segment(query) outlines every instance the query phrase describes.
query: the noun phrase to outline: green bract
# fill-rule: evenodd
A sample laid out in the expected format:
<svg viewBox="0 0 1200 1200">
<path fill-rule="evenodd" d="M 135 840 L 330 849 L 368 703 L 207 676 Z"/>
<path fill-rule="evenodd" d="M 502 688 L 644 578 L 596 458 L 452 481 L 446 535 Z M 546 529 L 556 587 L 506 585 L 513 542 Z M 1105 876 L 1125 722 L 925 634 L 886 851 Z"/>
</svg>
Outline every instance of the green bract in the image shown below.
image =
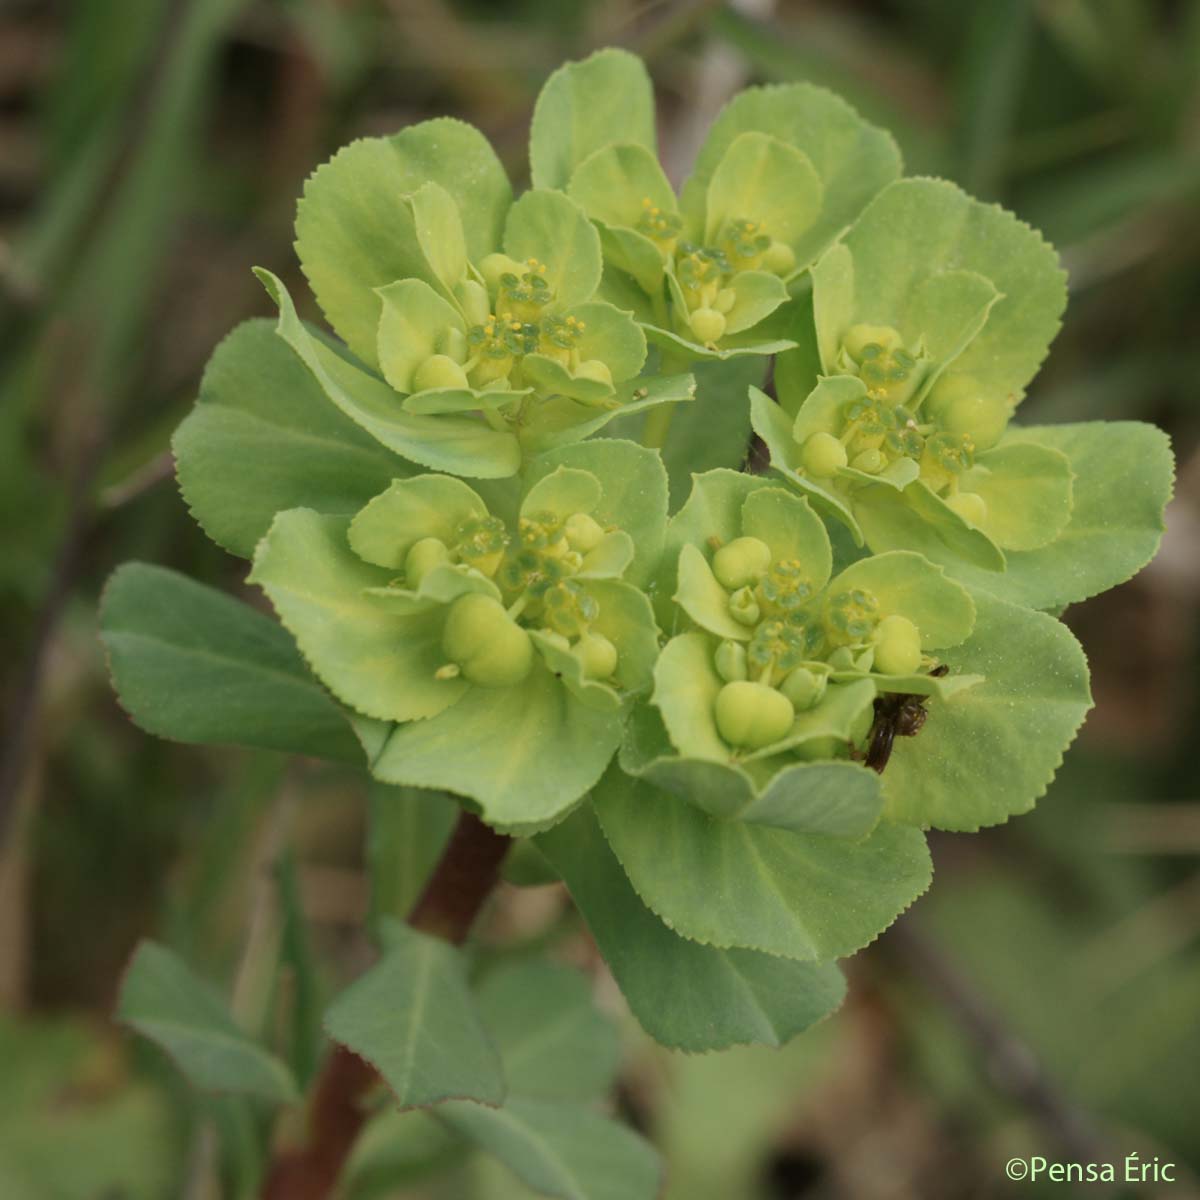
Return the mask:
<svg viewBox="0 0 1200 1200">
<path fill-rule="evenodd" d="M 302 330 L 282 283 L 267 272 L 259 273 L 281 310 L 280 330 L 344 413 L 395 451 L 427 466 L 477 478 L 515 474 L 524 455 L 589 435 L 619 413 L 691 398 L 691 382 L 685 378 L 636 381 L 646 357 L 645 337 L 630 314 L 597 297 L 602 265 L 598 235 L 577 205 L 559 191 L 533 190 L 513 203 L 510 185 L 490 146 L 477 131 L 458 122 L 435 119 L 388 138 L 363 139 L 345 148 L 310 178 L 298 211 L 296 246 L 303 269 L 328 320 L 358 361 L 324 345 Z"/>
<path fill-rule="evenodd" d="M 840 99 L 806 84 L 746 91 L 724 110 L 701 151 L 693 174 L 678 200 L 655 155 L 652 139 L 603 145 L 576 163 L 566 182 L 567 193 L 587 211 L 600 233 L 606 266 L 606 289 L 637 310 L 650 336 L 670 353 L 702 358 L 775 353 L 794 344 L 768 329 L 767 320 L 789 299 L 789 287 L 873 195 L 899 173 L 899 156 L 889 136 L 865 123 Z M 582 75 L 591 69 L 587 63 L 566 70 Z"/>
<path fill-rule="evenodd" d="M 572 448 L 552 462 L 534 462 L 520 493 L 498 496 L 493 509 L 468 484 L 448 476 L 422 475 L 396 481 L 349 520 L 298 508 L 279 514 L 257 550 L 250 579 L 263 587 L 318 676 L 342 702 L 363 716 L 398 726 L 376 757 L 375 773 L 385 780 L 450 788 L 475 799 L 490 819 L 502 824 L 535 824 L 572 805 L 598 775 L 619 741 L 627 700 L 649 686 L 659 643 L 650 601 L 625 576 L 635 564 L 634 530 L 661 540 L 663 484 L 653 456 L 630 444 L 611 442 Z M 609 491 L 587 465 L 598 463 L 647 487 L 643 499 L 658 499 L 657 511 L 630 511 L 628 494 Z M 460 748 L 446 757 L 433 750 L 445 741 Z"/>
<path fill-rule="evenodd" d="M 659 595 L 671 594 L 675 612 L 663 610 L 664 624 L 675 632 L 657 660 L 652 700 L 662 724 L 649 713 L 640 715 L 621 762 L 713 812 L 823 832 L 862 832 L 878 815 L 878 792 L 867 772 L 848 759 L 860 756 L 873 724 L 876 697 L 890 693 L 930 696 L 940 704 L 982 681 L 978 674 L 933 675 L 939 652 L 969 638 L 976 610 L 968 592 L 919 555 L 899 551 L 861 560 L 834 574 L 829 534 L 807 501 L 766 480 L 724 470 L 696 476 L 692 496 L 667 528 L 668 557 L 678 555 L 673 595 L 664 577 Z M 839 788 L 846 794 L 831 816 L 828 793 Z"/>
<path fill-rule="evenodd" d="M 1057 329 L 1065 297 L 1064 279 L 1053 251 L 1035 232 L 998 208 L 979 203 L 942 180 L 905 180 L 886 187 L 843 238 L 812 269 L 816 360 L 806 367 L 796 359 L 781 381 L 781 410 L 760 393 L 751 397 L 755 429 L 769 442 L 773 463 L 877 551 L 902 547 L 919 550 L 944 563 L 965 562 L 992 572 L 1004 570 L 1006 552 L 1034 550 L 1055 541 L 1071 518 L 1073 474 L 1067 457 L 1051 446 L 1005 438 L 1007 424 Z"/>
</svg>

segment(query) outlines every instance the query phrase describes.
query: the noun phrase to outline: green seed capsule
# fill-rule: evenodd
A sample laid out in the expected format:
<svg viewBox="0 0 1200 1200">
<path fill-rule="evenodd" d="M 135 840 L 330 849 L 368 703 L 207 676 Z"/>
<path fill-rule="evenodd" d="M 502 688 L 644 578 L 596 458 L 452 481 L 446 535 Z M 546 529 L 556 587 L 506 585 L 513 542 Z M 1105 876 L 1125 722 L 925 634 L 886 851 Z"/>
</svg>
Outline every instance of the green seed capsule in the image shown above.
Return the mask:
<svg viewBox="0 0 1200 1200">
<path fill-rule="evenodd" d="M 771 549 L 766 543 L 755 537 L 740 537 L 717 549 L 713 559 L 713 572 L 720 583 L 727 589 L 738 589 L 757 582 L 767 570 L 771 562 Z"/>
<path fill-rule="evenodd" d="M 874 670 L 887 675 L 906 675 L 914 673 L 921 664 L 921 644 L 919 628 L 905 616 L 894 614 L 881 619 L 872 636 L 874 647 Z"/>
<path fill-rule="evenodd" d="M 787 276 L 794 270 L 796 261 L 795 253 L 791 247 L 783 242 L 776 240 L 771 242 L 762 259 L 762 268 L 767 271 L 780 276 Z"/>
<path fill-rule="evenodd" d="M 795 710 L 802 711 L 814 708 L 826 692 L 827 676 L 812 671 L 804 667 L 799 667 L 790 673 L 783 682 L 780 689 L 792 704 Z"/>
<path fill-rule="evenodd" d="M 415 372 L 413 378 L 413 389 L 418 392 L 436 388 L 448 388 L 467 389 L 470 385 L 466 374 L 462 367 L 446 354 L 435 354 L 427 359 Z"/>
<path fill-rule="evenodd" d="M 741 587 L 731 595 L 729 601 L 729 611 L 733 619 L 746 626 L 753 626 L 759 621 L 761 614 L 760 607 L 752 589 L 748 587 Z"/>
<path fill-rule="evenodd" d="M 853 469 L 869 474 L 877 474 L 882 471 L 887 461 L 879 449 L 867 449 L 860 452 L 851 460 L 850 465 Z"/>
<path fill-rule="evenodd" d="M 782 739 L 791 729 L 795 714 L 791 701 L 780 692 L 764 684 L 746 681 L 734 681 L 726 684 L 718 694 L 715 704 L 715 719 L 722 738 L 732 746 L 752 750 L 760 749 Z"/>
<path fill-rule="evenodd" d="M 575 645 L 574 652 L 582 663 L 584 676 L 589 679 L 602 680 L 610 678 L 615 671 L 618 663 L 618 652 L 616 646 L 607 638 L 597 633 L 590 632 L 583 635 Z"/>
<path fill-rule="evenodd" d="M 726 326 L 725 315 L 713 308 L 702 307 L 695 310 L 689 318 L 689 324 L 692 331 L 700 342 L 706 344 L 715 343 L 723 336 Z"/>
<path fill-rule="evenodd" d="M 826 432 L 813 433 L 805 442 L 801 454 L 801 461 L 804 468 L 809 474 L 820 478 L 831 477 L 839 470 L 847 465 L 847 451 L 839 440 L 831 434 Z"/>
<path fill-rule="evenodd" d="M 494 297 L 501 287 L 501 279 L 505 274 L 519 277 L 528 270 L 528 264 L 520 262 L 500 252 L 495 252 L 484 257 L 479 263 L 479 269 L 486 283 L 489 293 Z"/>
<path fill-rule="evenodd" d="M 724 640 L 718 647 L 714 656 L 714 665 L 719 676 L 726 682 L 744 681 L 748 676 L 746 647 L 740 643 L 732 640 Z"/>
<path fill-rule="evenodd" d="M 986 503 L 980 494 L 970 492 L 958 492 L 946 498 L 946 504 L 961 517 L 970 524 L 979 527 L 986 520 L 988 508 Z"/>
<path fill-rule="evenodd" d="M 571 549 L 586 554 L 596 547 L 604 537 L 604 529 L 593 517 L 585 513 L 575 513 L 566 520 L 563 530 Z"/>
<path fill-rule="evenodd" d="M 870 353 L 864 354 L 871 347 L 877 347 L 876 353 L 889 351 L 901 345 L 901 337 L 898 331 L 889 326 L 859 324 L 850 328 L 844 336 L 843 343 L 848 355 L 857 362 L 861 362 L 864 357 L 871 357 Z"/>
<path fill-rule="evenodd" d="M 441 540 L 434 537 L 426 537 L 415 542 L 409 549 L 405 558 L 405 586 L 411 590 L 416 590 L 431 569 L 450 561 L 449 550 Z"/>
<path fill-rule="evenodd" d="M 712 306 L 723 315 L 729 314 L 736 302 L 736 293 L 734 289 L 730 288 L 723 288 L 718 291 Z"/>
<path fill-rule="evenodd" d="M 976 449 L 983 450 L 994 446 L 1004 432 L 1013 411 L 1013 406 L 1007 397 L 988 397 L 982 394 L 974 379 L 969 376 L 958 375 L 941 378 L 931 390 L 924 404 L 924 412 L 945 432 L 969 435 Z"/>
<path fill-rule="evenodd" d="M 528 634 L 511 619 L 500 602 L 492 597 L 479 594 L 468 594 L 457 599 L 450 607 L 443 633 L 442 649 L 450 662 L 458 666 L 463 677 L 475 684 L 486 687 L 509 687 L 521 682 L 529 673 L 533 660 L 533 646 Z"/>
</svg>

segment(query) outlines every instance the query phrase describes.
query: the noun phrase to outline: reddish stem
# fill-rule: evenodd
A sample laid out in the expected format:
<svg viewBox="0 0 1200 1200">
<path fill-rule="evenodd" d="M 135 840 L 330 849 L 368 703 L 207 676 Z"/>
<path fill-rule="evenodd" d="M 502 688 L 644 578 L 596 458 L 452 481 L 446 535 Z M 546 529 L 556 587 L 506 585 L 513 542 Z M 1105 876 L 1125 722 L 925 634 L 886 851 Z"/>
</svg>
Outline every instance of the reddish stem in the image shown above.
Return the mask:
<svg viewBox="0 0 1200 1200">
<path fill-rule="evenodd" d="M 336 1044 L 326 1059 L 313 1088 L 308 1121 L 308 1141 L 304 1146 L 276 1155 L 261 1193 L 262 1200 L 326 1200 L 332 1193 L 368 1114 L 364 1099 L 379 1080 L 375 1069 L 344 1047 Z M 498 882 L 500 866 L 511 840 L 490 828 L 466 810 L 460 816 L 443 855 L 410 914 L 410 926 L 458 945 L 465 941 L 487 897 Z"/>
</svg>

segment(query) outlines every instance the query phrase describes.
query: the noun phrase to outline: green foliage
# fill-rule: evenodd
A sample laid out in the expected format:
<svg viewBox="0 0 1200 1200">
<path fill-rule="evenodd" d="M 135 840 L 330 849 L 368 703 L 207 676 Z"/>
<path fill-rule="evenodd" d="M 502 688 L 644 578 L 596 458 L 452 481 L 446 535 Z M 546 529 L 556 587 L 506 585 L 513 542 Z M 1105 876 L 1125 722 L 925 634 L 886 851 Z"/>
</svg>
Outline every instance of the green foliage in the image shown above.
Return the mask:
<svg viewBox="0 0 1200 1200">
<path fill-rule="evenodd" d="M 160 1045 L 196 1087 L 205 1091 L 250 1095 L 277 1103 L 288 1103 L 298 1098 L 296 1083 L 288 1067 L 235 1025 L 223 1001 L 173 953 L 150 942 L 142 943 L 128 968 L 117 1009 L 117 1018 Z"/>
<path fill-rule="evenodd" d="M 329 1036 L 378 1069 L 401 1108 L 426 1107 L 453 1098 L 469 1098 L 492 1106 L 503 1102 L 506 1089 L 500 1060 L 484 1029 L 468 989 L 466 967 L 458 951 L 444 941 L 394 922 L 387 926 L 384 958 L 341 993 L 326 1013 L 324 1024 Z"/>
<path fill-rule="evenodd" d="M 429 1109 L 435 1121 L 381 1116 L 373 1129 L 410 1131 L 403 1159 L 418 1173 L 471 1145 L 502 1164 L 528 1190 L 569 1200 L 648 1200 L 660 1190 L 660 1166 L 646 1143 L 592 1108 L 613 1084 L 617 1045 L 582 976 L 541 961 L 496 962 L 491 948 L 463 950 L 399 923 L 446 843 L 456 804 L 496 830 L 530 838 L 510 877 L 530 885 L 561 877 L 639 1023 L 664 1046 L 695 1052 L 751 1043 L 778 1046 L 829 1015 L 845 993 L 838 962 L 871 942 L 930 885 L 926 828 L 972 831 L 1029 810 L 1051 781 L 1090 704 L 1087 662 L 1055 610 L 1126 580 L 1154 555 L 1170 488 L 1171 458 L 1161 434 L 1137 424 L 1018 425 L 1011 422 L 1058 329 L 1067 291 L 1056 252 L 1022 220 L 939 179 L 902 179 L 894 141 L 830 92 L 805 84 L 749 89 L 719 114 L 678 196 L 657 158 L 652 84 L 637 57 L 610 49 L 551 74 L 534 111 L 529 150 L 532 188 L 516 198 L 498 156 L 472 127 L 444 118 L 350 144 L 309 178 L 296 220 L 299 263 L 336 338 L 304 323 L 279 277 L 258 269 L 280 319 L 241 325 L 218 348 L 174 444 L 183 498 L 213 541 L 247 559 L 279 622 L 168 571 L 133 564 L 112 578 L 101 626 L 119 696 L 139 725 L 169 738 L 250 745 L 353 762 L 370 773 L 371 920 L 383 957 L 332 1002 L 324 1031 L 379 1069 L 401 1109 Z M 293 1079 L 167 951 L 143 947 L 124 986 L 121 1017 L 168 1049 L 196 1084 L 286 1104 L 296 1098 Z M 284 963 L 298 981 L 290 1053 L 300 1076 L 312 1073 L 318 984 L 303 933 L 298 879 L 283 859 Z M 388 1160 L 370 1145 L 350 1176 L 359 1189 Z M 774 476 L 755 471 L 751 430 L 766 444 Z"/>
<path fill-rule="evenodd" d="M 101 633 L 119 700 L 137 724 L 161 737 L 199 743 L 234 743 L 361 763 L 361 753 L 340 710 L 309 674 L 294 644 L 278 625 L 243 603 L 174 572 L 143 564 L 127 564 L 112 575 L 101 606 Z"/>
</svg>

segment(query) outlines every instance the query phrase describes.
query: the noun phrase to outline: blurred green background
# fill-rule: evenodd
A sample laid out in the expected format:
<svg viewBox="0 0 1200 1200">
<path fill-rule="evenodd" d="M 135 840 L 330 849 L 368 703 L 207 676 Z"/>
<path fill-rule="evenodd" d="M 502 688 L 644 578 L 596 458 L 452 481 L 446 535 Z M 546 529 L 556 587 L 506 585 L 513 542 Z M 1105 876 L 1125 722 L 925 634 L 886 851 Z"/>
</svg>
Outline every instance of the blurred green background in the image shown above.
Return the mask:
<svg viewBox="0 0 1200 1200">
<path fill-rule="evenodd" d="M 1060 247 L 1073 284 L 1065 326 L 1021 414 L 1025 420 L 1146 419 L 1171 433 L 1181 474 L 1161 557 L 1135 581 L 1066 615 L 1093 660 L 1097 709 L 1037 813 L 976 837 L 937 837 L 935 890 L 851 967 L 852 997 L 839 1016 L 786 1049 L 690 1058 L 653 1049 L 633 1026 L 558 890 L 504 888 L 484 934 L 495 955 L 543 947 L 594 972 L 598 999 L 626 1030 L 627 1066 L 617 1104 L 664 1149 L 671 1167 L 670 1200 L 904 1200 L 1070 1193 L 1068 1186 L 1007 1183 L 1002 1166 L 1011 1155 L 1176 1162 L 1178 1182 L 1106 1194 L 1200 1196 L 1200 758 L 1197 741 L 1200 520 L 1200 4 L 1192 0 L 748 0 L 734 4 L 659 0 L 0 0 L 0 609 L 6 718 L 0 740 L 0 1190 L 3 1200 L 120 1200 L 248 1195 L 255 1169 L 255 1117 L 190 1095 L 160 1056 L 107 1023 L 122 967 L 139 936 L 159 936 L 230 993 L 241 1021 L 270 1029 L 282 1002 L 277 981 L 311 958 L 329 991 L 361 962 L 364 914 L 405 906 L 438 831 L 415 836 L 403 805 L 324 765 L 158 743 L 130 726 L 109 694 L 96 633 L 97 594 L 113 565 L 136 556 L 241 592 L 244 567 L 205 541 L 173 488 L 168 444 L 213 346 L 238 320 L 270 310 L 248 267 L 264 263 L 298 284 L 289 242 L 294 203 L 307 172 L 346 140 L 449 112 L 481 126 L 520 182 L 528 117 L 539 84 L 561 60 L 620 43 L 645 55 L 659 91 L 663 156 L 678 181 L 719 105 L 747 82 L 805 79 L 831 86 L 899 138 L 909 173 L 938 173 L 1015 210 Z M 449 1200 L 519 1200 L 521 1187 L 483 1162 L 432 1175 L 441 1151 L 416 1119 L 377 1129 L 349 1194 Z M 392 816 L 363 847 L 371 804 Z"/>
</svg>

